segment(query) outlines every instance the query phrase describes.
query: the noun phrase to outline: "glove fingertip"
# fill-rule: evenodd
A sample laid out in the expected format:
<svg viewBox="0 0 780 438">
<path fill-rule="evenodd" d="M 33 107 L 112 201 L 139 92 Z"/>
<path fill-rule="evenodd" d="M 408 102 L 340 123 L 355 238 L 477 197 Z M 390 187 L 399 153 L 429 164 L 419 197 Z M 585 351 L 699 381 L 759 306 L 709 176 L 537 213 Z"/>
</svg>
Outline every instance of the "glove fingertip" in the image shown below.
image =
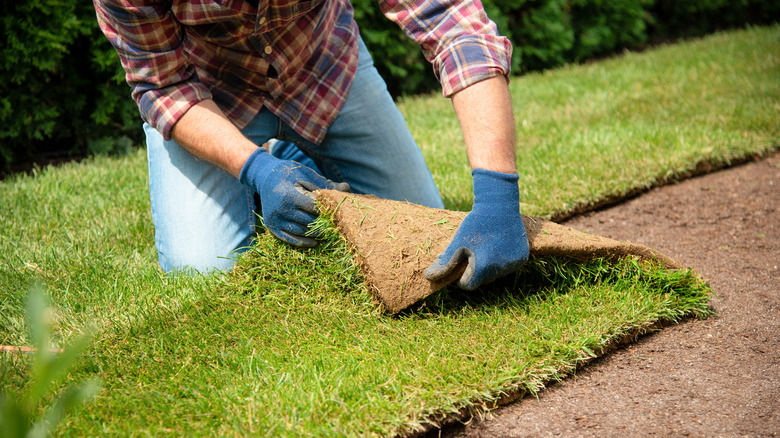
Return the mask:
<svg viewBox="0 0 780 438">
<path fill-rule="evenodd" d="M 316 203 L 314 199 L 304 195 L 305 199 L 301 199 L 297 206 L 299 210 L 311 216 L 309 223 L 314 220 L 315 220 L 318 214 L 317 207 Z"/>
<path fill-rule="evenodd" d="M 319 241 L 313 238 L 300 238 L 299 241 L 298 247 L 307 248 L 313 248 L 318 246 L 319 245 Z"/>
<path fill-rule="evenodd" d="M 341 191 L 347 193 L 351 192 L 351 188 L 349 184 L 345 182 L 342 182 L 338 183 L 334 183 L 332 187 L 333 190 Z"/>
<path fill-rule="evenodd" d="M 467 250 L 461 247 L 454 251 L 452 251 L 448 248 L 445 252 L 437 256 L 433 263 L 426 269 L 425 274 L 426 278 L 430 281 L 438 281 L 444 279 L 453 274 L 458 270 L 464 257 L 468 256 Z"/>
<path fill-rule="evenodd" d="M 279 230 L 270 230 L 274 236 L 283 241 L 293 246 L 305 248 L 311 248 L 315 247 L 320 243 L 314 238 L 305 236 L 301 236 L 295 235 L 285 231 Z"/>
<path fill-rule="evenodd" d="M 441 263 L 441 256 L 437 256 L 433 263 L 424 270 L 424 276 L 430 281 L 436 281 L 446 276 L 447 272 L 445 268 Z"/>
<path fill-rule="evenodd" d="M 456 285 L 463 290 L 472 291 L 476 289 L 480 286 L 480 281 L 474 277 L 475 272 L 475 268 L 472 263 L 469 263 L 464 272 L 458 280 Z"/>
</svg>

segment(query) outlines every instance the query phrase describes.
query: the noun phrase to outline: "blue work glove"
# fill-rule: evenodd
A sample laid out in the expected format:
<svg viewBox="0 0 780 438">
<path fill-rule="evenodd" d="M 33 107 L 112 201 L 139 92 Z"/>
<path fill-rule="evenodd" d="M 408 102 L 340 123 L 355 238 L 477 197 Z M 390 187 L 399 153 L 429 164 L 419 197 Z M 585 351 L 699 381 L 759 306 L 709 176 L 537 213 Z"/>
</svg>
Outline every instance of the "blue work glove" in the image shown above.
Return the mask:
<svg viewBox="0 0 780 438">
<path fill-rule="evenodd" d="M 319 189 L 331 189 L 349 192 L 349 185 L 345 183 L 336 183 L 325 178 L 312 169 L 293 161 L 278 159 L 261 147 L 251 154 L 243 166 L 239 175 L 239 181 L 260 195 L 262 215 L 266 227 L 274 236 L 292 245 L 302 247 L 315 247 L 318 241 L 312 236 L 307 236 L 308 226 L 317 216 L 315 201 L 316 196 L 312 192 Z"/>
<path fill-rule="evenodd" d="M 473 169 L 472 174 L 473 180 L 474 200 L 473 209 L 464 219 L 447 249 L 425 270 L 425 275 L 428 280 L 435 281 L 441 280 L 454 273 L 462 262 L 468 262 L 467 267 L 455 284 L 462 289 L 472 290 L 499 277 L 516 271 L 529 257 L 529 250 L 526 232 L 519 209 L 518 175 L 502 173 L 483 169 Z"/>
</svg>

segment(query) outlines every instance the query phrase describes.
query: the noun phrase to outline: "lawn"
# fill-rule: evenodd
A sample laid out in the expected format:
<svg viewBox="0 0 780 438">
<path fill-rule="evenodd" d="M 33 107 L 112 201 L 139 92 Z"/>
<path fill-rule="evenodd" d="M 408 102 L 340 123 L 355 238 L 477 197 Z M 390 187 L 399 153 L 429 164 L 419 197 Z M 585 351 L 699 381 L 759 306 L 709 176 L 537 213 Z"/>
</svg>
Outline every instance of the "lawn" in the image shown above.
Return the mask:
<svg viewBox="0 0 780 438">
<path fill-rule="evenodd" d="M 263 233 L 232 274 L 221 277 L 166 277 L 157 268 L 147 189 L 145 155 L 142 149 L 123 157 L 99 157 L 0 181 L 0 345 L 30 345 L 23 298 L 33 284 L 44 284 L 53 304 L 54 343 L 61 347 L 88 325 L 98 330 L 93 343 L 64 384 L 99 376 L 103 388 L 94 401 L 65 418 L 59 432 L 74 435 L 384 435 L 410 432 L 461 410 L 479 413 L 504 394 L 531 393 L 573 371 L 573 367 L 660 322 L 707 315 L 708 287 L 691 272 L 667 272 L 635 261 L 574 263 L 556 259 L 536 260 L 515 276 L 470 294 L 450 289 L 428 299 L 422 308 L 393 317 L 382 313 L 374 305 L 342 239 L 333 232 L 318 250 L 293 250 Z M 780 26 L 730 32 L 601 61 L 512 79 L 511 86 L 518 132 L 518 162 L 523 213 L 550 217 L 591 206 L 688 174 L 702 163 L 723 165 L 775 149 L 780 139 Z M 400 105 L 450 209 L 468 210 L 471 202 L 471 184 L 460 132 L 449 101 L 436 95 L 402 100 Z M 29 385 L 26 355 L 0 353 L 0 390 L 13 393 Z"/>
</svg>

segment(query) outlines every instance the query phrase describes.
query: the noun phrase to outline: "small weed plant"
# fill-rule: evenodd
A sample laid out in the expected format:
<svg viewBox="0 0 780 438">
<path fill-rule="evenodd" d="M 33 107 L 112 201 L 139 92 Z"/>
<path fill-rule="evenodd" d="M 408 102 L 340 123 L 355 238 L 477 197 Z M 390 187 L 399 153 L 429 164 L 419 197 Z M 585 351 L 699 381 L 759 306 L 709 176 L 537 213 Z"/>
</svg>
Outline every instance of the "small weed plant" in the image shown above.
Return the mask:
<svg viewBox="0 0 780 438">
<path fill-rule="evenodd" d="M 42 438 L 50 435 L 65 413 L 79 406 L 96 395 L 99 389 L 99 380 L 94 378 L 80 384 L 71 384 L 61 391 L 47 406 L 43 407 L 51 397 L 51 393 L 72 369 L 91 341 L 92 335 L 88 333 L 83 334 L 77 338 L 66 348 L 60 351 L 52 349 L 50 342 L 50 318 L 51 314 L 42 285 L 32 289 L 27 298 L 27 318 L 32 344 L 32 358 L 28 372 L 29 380 L 24 387 L 12 392 L 0 394 L 0 429 L 6 438 Z M 38 415 L 42 408 L 44 413 Z M 18 355 L 20 352 L 9 352 Z"/>
</svg>

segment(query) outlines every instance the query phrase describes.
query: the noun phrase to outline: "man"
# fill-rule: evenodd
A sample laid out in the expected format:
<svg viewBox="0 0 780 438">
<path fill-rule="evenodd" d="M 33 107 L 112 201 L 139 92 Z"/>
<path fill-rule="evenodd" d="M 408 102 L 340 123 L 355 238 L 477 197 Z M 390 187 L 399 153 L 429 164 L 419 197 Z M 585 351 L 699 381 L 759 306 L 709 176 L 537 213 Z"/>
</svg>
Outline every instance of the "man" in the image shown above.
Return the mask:
<svg viewBox="0 0 780 438">
<path fill-rule="evenodd" d="M 94 0 L 100 27 L 119 54 L 143 119 L 147 139 L 151 202 L 159 260 L 165 271 L 228 269 L 234 264 L 227 256 L 248 246 L 254 231 L 253 194 L 259 194 L 264 225 L 275 237 L 302 248 L 317 245 L 306 229 L 317 213 L 310 192 L 322 188 L 349 190 L 436 207 L 444 206 L 426 164 L 359 36 L 349 0 L 211 0 Z M 514 125 L 507 83 L 511 53 L 510 41 L 497 35 L 495 24 L 487 18 L 478 0 L 380 0 L 382 11 L 422 47 L 452 101 L 464 135 L 474 182 L 475 204 L 445 252 L 425 271 L 429 280 L 444 278 L 466 260 L 469 266 L 456 284 L 471 290 L 519 267 L 528 258 L 528 247 L 520 214 L 514 147 Z M 269 153 L 260 146 L 274 137 L 282 142 Z"/>
</svg>

